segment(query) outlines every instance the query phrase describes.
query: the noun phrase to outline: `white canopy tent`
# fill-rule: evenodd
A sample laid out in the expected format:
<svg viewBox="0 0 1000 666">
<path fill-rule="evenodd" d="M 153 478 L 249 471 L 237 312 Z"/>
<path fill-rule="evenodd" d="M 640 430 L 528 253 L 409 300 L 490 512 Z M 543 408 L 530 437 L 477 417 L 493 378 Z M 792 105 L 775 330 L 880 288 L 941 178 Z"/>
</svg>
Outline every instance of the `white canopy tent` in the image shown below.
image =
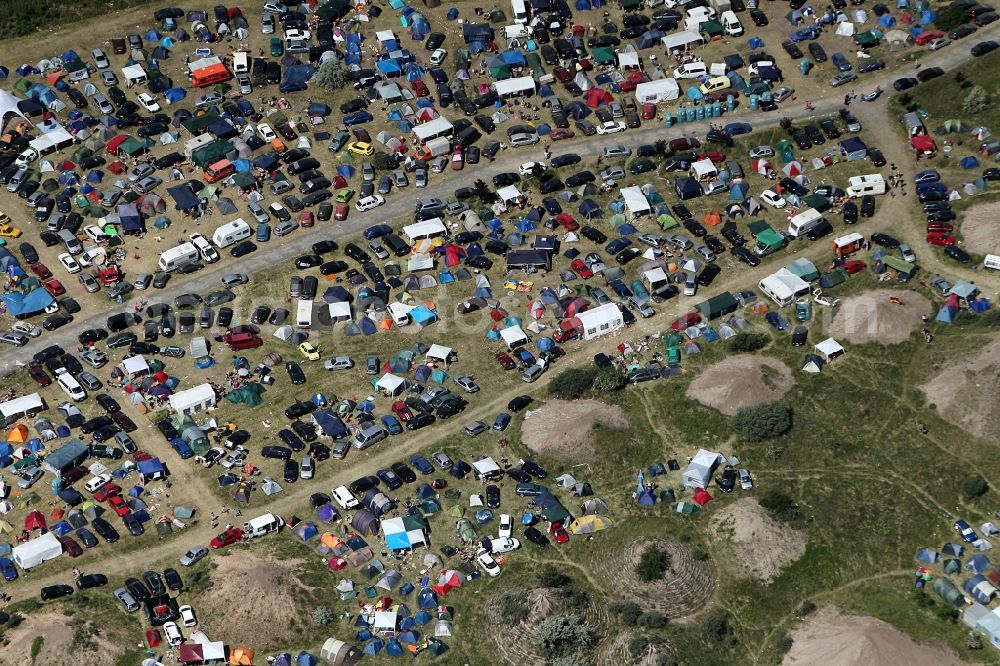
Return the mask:
<svg viewBox="0 0 1000 666">
<path fill-rule="evenodd" d="M 205 383 L 186 390 L 173 393 L 169 397 L 170 406 L 176 412 L 180 414 L 188 414 L 209 409 L 216 405 L 216 394 L 210 383 Z"/>
<path fill-rule="evenodd" d="M 724 462 L 724 457 L 719 452 L 712 452 L 704 449 L 700 449 L 689 464 L 683 474 L 683 485 L 689 488 L 706 488 L 711 480 L 713 472 L 716 466 Z"/>
<path fill-rule="evenodd" d="M 647 200 L 640 187 L 636 186 L 621 188 L 620 191 L 626 207 L 633 216 L 645 214 L 650 212 L 651 208 Z"/>
<path fill-rule="evenodd" d="M 528 338 L 526 334 L 519 325 L 514 325 L 499 331 L 501 338 L 510 350 L 514 348 L 514 347 L 527 342 Z"/>
<path fill-rule="evenodd" d="M 347 302 L 339 302 L 335 303 L 330 303 L 328 306 L 331 321 L 348 321 L 352 319 L 351 304 Z"/>
<path fill-rule="evenodd" d="M 433 219 L 424 221 L 404 226 L 402 231 L 410 240 L 415 242 L 419 240 L 446 235 L 447 229 L 439 217 Z"/>
<path fill-rule="evenodd" d="M 149 365 L 142 355 L 137 355 L 124 359 L 121 363 L 121 367 L 124 373 L 128 375 L 144 375 L 149 373 Z"/>
<path fill-rule="evenodd" d="M 392 396 L 396 396 L 404 390 L 407 384 L 407 380 L 391 373 L 386 373 L 376 382 L 376 388 L 386 391 Z"/>
<path fill-rule="evenodd" d="M 502 473 L 502 471 L 498 464 L 490 457 L 488 457 L 471 463 L 477 478 L 487 477 Z"/>
<path fill-rule="evenodd" d="M 453 352 L 452 348 L 435 343 L 431 345 L 425 356 L 426 360 L 435 359 L 442 361 L 447 361 Z"/>
<path fill-rule="evenodd" d="M 831 337 L 815 345 L 815 350 L 828 362 L 845 353 L 845 349 L 841 344 Z"/>
</svg>

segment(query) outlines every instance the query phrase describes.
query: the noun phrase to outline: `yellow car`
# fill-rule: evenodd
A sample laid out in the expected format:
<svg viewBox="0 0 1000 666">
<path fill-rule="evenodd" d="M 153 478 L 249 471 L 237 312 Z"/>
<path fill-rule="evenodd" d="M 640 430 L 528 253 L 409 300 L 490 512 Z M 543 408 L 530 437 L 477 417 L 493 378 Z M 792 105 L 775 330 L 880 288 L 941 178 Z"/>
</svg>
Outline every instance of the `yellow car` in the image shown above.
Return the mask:
<svg viewBox="0 0 1000 666">
<path fill-rule="evenodd" d="M 366 142 L 357 141 L 348 145 L 348 151 L 353 154 L 364 156 L 371 156 L 375 153 L 373 146 Z"/>
<path fill-rule="evenodd" d="M 316 361 L 320 359 L 320 354 L 313 344 L 307 341 L 300 343 L 298 348 L 301 354 L 309 361 Z"/>
<path fill-rule="evenodd" d="M 17 238 L 22 235 L 22 231 L 18 228 L 10 224 L 10 219 L 5 213 L 0 213 L 0 237 L 11 238 Z"/>
</svg>

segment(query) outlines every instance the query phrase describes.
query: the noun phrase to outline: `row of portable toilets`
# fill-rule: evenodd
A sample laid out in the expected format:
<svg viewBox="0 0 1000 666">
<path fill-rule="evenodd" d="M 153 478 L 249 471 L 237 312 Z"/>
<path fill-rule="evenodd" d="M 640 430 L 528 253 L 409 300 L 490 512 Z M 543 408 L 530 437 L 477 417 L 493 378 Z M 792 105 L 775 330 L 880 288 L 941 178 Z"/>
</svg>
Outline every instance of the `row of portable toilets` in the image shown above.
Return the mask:
<svg viewBox="0 0 1000 666">
<path fill-rule="evenodd" d="M 723 112 L 723 103 L 718 101 L 705 105 L 696 105 L 688 107 L 678 107 L 676 114 L 666 113 L 664 117 L 664 123 L 667 128 L 676 123 L 692 122 L 721 116 Z M 766 92 L 760 95 L 749 95 L 749 108 L 753 111 L 757 110 L 761 102 L 771 102 L 772 93 Z M 732 112 L 735 108 L 735 99 L 734 95 L 728 95 L 725 102 L 725 112 Z"/>
</svg>

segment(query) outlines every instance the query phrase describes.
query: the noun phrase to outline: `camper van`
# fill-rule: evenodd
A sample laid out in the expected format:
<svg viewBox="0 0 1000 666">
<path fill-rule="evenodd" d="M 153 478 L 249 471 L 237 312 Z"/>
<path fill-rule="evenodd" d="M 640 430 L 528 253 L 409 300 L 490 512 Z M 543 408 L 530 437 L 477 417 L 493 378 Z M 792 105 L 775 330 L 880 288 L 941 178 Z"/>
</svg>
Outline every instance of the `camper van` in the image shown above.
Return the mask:
<svg viewBox="0 0 1000 666">
<path fill-rule="evenodd" d="M 841 237 L 835 238 L 832 243 L 832 249 L 836 257 L 845 257 L 861 249 L 864 245 L 865 239 L 860 233 L 852 233 Z"/>
<path fill-rule="evenodd" d="M 720 21 L 727 35 L 732 36 L 739 36 L 743 34 L 744 30 L 742 25 L 734 12 L 730 10 L 722 12 L 720 17 Z"/>
<path fill-rule="evenodd" d="M 528 6 L 525 0 L 511 0 L 512 14 L 513 21 L 518 24 L 526 25 L 529 21 Z"/>
<path fill-rule="evenodd" d="M 250 69 L 250 59 L 247 51 L 238 51 L 233 56 L 233 69 L 236 74 L 247 74 Z"/>
<path fill-rule="evenodd" d="M 190 241 L 197 249 L 202 259 L 207 263 L 214 263 L 219 261 L 220 257 L 217 251 L 208 241 L 204 236 L 198 233 L 189 234 Z"/>
<path fill-rule="evenodd" d="M 1000 255 L 987 254 L 984 258 L 984 268 L 992 270 L 1000 270 Z"/>
<path fill-rule="evenodd" d="M 160 256 L 158 263 L 159 270 L 166 272 L 170 272 L 175 270 L 186 263 L 197 261 L 200 255 L 198 250 L 193 243 L 187 242 L 165 251 Z"/>
<path fill-rule="evenodd" d="M 704 61 L 696 61 L 684 64 L 674 70 L 673 74 L 673 78 L 678 79 L 692 79 L 707 75 L 707 67 Z"/>
<path fill-rule="evenodd" d="M 214 183 L 228 177 L 235 172 L 235 165 L 228 159 L 222 159 L 206 167 L 204 173 L 204 180 L 208 183 Z"/>
<path fill-rule="evenodd" d="M 794 238 L 800 238 L 805 236 L 814 228 L 824 221 L 822 214 L 817 210 L 810 208 L 792 217 L 789 222 L 788 231 L 788 235 Z"/>
<path fill-rule="evenodd" d="M 311 328 L 313 316 L 313 300 L 304 299 L 300 299 L 297 306 L 296 321 L 296 328 L 305 329 Z"/>
<path fill-rule="evenodd" d="M 183 153 L 184 152 L 185 157 L 190 158 L 198 149 L 214 142 L 215 138 L 210 134 L 206 133 L 185 141 Z"/>
<path fill-rule="evenodd" d="M 252 231 L 248 223 L 241 218 L 222 225 L 217 228 L 213 234 L 212 241 L 216 247 L 223 249 L 251 236 Z"/>
<path fill-rule="evenodd" d="M 849 178 L 847 192 L 848 196 L 854 198 L 866 195 L 882 195 L 886 193 L 886 184 L 881 174 L 872 174 L 870 175 L 854 176 Z"/>
<path fill-rule="evenodd" d="M 394 324 L 398 326 L 404 326 L 409 325 L 412 321 L 410 314 L 411 307 L 402 303 L 394 302 L 387 305 L 387 310 L 392 318 Z"/>
<path fill-rule="evenodd" d="M 244 523 L 243 528 L 243 532 L 246 537 L 253 538 L 265 535 L 272 532 L 277 532 L 285 525 L 285 521 L 279 516 L 268 513 Z"/>
</svg>

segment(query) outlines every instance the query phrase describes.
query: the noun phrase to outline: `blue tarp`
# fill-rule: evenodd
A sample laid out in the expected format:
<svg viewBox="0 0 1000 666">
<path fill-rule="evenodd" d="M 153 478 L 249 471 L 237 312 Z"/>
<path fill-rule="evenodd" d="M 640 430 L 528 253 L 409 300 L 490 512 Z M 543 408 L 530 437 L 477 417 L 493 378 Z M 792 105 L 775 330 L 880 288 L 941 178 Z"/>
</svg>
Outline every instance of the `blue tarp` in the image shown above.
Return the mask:
<svg viewBox="0 0 1000 666">
<path fill-rule="evenodd" d="M 175 103 L 185 98 L 187 93 L 183 88 L 174 87 L 167 90 L 163 93 L 165 98 L 168 103 Z"/>
<path fill-rule="evenodd" d="M 29 315 L 43 311 L 47 307 L 54 302 L 54 298 L 44 288 L 37 288 L 25 295 L 17 292 L 13 292 L 0 296 L 9 314 L 13 316 Z"/>
</svg>

